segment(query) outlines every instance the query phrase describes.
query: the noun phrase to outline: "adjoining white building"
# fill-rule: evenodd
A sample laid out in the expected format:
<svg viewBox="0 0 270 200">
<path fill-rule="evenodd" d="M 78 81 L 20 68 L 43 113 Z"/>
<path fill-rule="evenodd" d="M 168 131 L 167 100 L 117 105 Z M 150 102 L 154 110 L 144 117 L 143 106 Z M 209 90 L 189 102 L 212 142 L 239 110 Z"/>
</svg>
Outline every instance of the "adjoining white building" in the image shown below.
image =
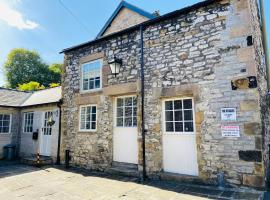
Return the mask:
<svg viewBox="0 0 270 200">
<path fill-rule="evenodd" d="M 59 146 L 58 142 L 59 132 L 59 125 L 61 94 L 61 87 L 54 87 L 56 88 L 47 89 L 34 92 L 25 92 L 3 88 L 0 88 L 0 158 L 3 158 L 4 154 L 3 150 L 5 145 L 11 144 L 15 145 L 16 156 L 23 158 L 25 157 L 34 156 L 38 154 L 51 157 L 54 162 L 57 160 Z"/>
</svg>

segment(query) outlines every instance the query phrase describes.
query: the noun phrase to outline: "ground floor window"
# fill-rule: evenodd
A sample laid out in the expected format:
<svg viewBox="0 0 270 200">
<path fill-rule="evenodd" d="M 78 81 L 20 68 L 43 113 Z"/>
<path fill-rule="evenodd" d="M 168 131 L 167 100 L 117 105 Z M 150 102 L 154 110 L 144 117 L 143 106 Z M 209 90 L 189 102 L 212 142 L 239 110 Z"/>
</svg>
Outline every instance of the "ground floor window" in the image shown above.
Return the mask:
<svg viewBox="0 0 270 200">
<path fill-rule="evenodd" d="M 29 133 L 33 132 L 33 121 L 34 113 L 32 112 L 26 112 L 28 113 L 24 113 L 24 133 Z"/>
<path fill-rule="evenodd" d="M 11 119 L 11 115 L 9 114 L 0 114 L 0 133 L 10 133 Z"/>
<path fill-rule="evenodd" d="M 97 109 L 95 105 L 88 105 L 86 106 L 81 106 L 80 109 L 80 131 L 95 131 L 96 129 L 96 121 Z"/>
<path fill-rule="evenodd" d="M 193 100 L 189 98 L 187 99 L 182 99 L 166 100 L 164 103 L 164 108 L 165 124 L 164 122 L 166 132 L 177 133 L 185 133 L 194 132 L 193 113 Z"/>
</svg>

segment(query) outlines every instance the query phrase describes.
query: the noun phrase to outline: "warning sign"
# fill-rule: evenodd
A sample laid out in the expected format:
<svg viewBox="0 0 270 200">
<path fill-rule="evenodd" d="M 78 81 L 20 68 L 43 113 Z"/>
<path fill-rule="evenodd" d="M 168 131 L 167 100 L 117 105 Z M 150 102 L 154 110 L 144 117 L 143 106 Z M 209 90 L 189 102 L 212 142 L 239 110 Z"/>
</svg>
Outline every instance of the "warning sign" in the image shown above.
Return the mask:
<svg viewBox="0 0 270 200">
<path fill-rule="evenodd" d="M 222 137 L 240 137 L 240 127 L 238 126 L 224 126 L 222 125 L 221 127 Z"/>
</svg>

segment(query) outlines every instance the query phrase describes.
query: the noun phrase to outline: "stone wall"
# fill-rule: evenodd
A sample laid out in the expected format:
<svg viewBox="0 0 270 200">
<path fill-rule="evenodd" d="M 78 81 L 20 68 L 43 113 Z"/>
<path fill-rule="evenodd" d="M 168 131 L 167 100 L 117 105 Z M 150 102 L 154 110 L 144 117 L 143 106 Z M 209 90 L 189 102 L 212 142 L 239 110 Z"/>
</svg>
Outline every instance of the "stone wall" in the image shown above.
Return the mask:
<svg viewBox="0 0 270 200">
<path fill-rule="evenodd" d="M 193 96 L 195 103 L 196 132 L 199 172 L 199 177 L 204 180 L 216 180 L 218 173 L 224 172 L 226 181 L 231 184 L 264 187 L 264 163 L 260 160 L 262 156 L 263 127 L 267 124 L 261 122 L 266 118 L 268 110 L 264 102 L 266 89 L 264 64 L 262 60 L 263 52 L 260 39 L 254 39 L 254 45 L 248 46 L 247 37 L 257 38 L 260 33 L 258 26 L 257 10 L 254 0 L 222 0 L 205 7 L 147 26 L 144 32 L 145 56 L 145 113 L 147 134 L 146 139 L 146 160 L 147 172 L 150 177 L 158 176 L 163 173 L 162 148 L 162 125 L 161 106 L 163 98 Z M 72 164 L 91 169 L 104 170 L 112 165 L 113 113 L 113 96 L 125 94 L 137 94 L 140 99 L 139 87 L 140 59 L 140 37 L 138 30 L 132 32 L 116 36 L 107 40 L 65 54 L 65 72 L 63 78 L 63 94 L 62 139 L 61 154 L 64 159 L 64 149 L 70 149 L 72 153 Z M 85 57 L 101 53 L 104 63 L 103 70 L 103 89 L 94 93 L 80 94 L 80 60 Z M 98 114 L 97 132 L 83 133 L 78 131 L 79 106 L 90 103 L 97 104 Z M 240 138 L 222 138 L 220 129 L 221 125 L 231 125 L 221 121 L 220 110 L 224 107 L 233 107 L 237 109 L 237 121 L 233 125 L 240 125 Z M 109 74 L 107 60 L 114 55 L 123 60 L 123 65 L 119 74 L 115 77 Z M 232 83 L 245 82 L 247 77 L 253 77 L 257 77 L 259 86 L 251 89 L 245 84 L 233 91 Z M 142 170 L 142 153 L 140 149 L 139 156 L 139 169 Z M 252 153 L 259 156 L 246 160 L 244 154 L 250 156 Z M 138 140 L 141 148 L 141 136 L 140 129 L 138 126 Z M 138 113 L 138 124 L 140 124 L 140 113 Z M 267 109 L 262 116 L 260 111 Z"/>
</svg>

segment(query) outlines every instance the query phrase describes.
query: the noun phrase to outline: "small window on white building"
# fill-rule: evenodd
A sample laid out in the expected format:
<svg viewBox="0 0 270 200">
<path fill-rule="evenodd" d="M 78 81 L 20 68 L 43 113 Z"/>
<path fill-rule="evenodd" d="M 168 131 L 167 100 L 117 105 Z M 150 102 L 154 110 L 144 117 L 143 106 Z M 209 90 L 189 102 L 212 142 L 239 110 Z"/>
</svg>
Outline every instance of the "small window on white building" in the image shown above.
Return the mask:
<svg viewBox="0 0 270 200">
<path fill-rule="evenodd" d="M 11 115 L 9 114 L 0 114 L 0 134 L 3 133 L 10 133 L 11 125 Z"/>
<path fill-rule="evenodd" d="M 96 60 L 86 63 L 84 63 L 81 68 L 82 75 L 81 86 L 81 90 L 84 91 L 89 91 L 99 89 L 101 88 L 101 80 L 102 74 L 101 76 L 102 66 L 102 60 Z"/>
<path fill-rule="evenodd" d="M 24 133 L 32 133 L 33 131 L 33 123 L 34 113 L 32 112 L 26 112 L 28 113 L 24 113 Z"/>
<path fill-rule="evenodd" d="M 193 103 L 192 99 L 178 99 L 176 100 L 169 100 L 165 101 L 165 106 L 164 104 L 165 110 L 164 112 L 165 116 L 165 132 L 180 133 L 187 133 L 194 132 L 193 113 Z"/>
<path fill-rule="evenodd" d="M 81 106 L 80 109 L 80 131 L 95 131 L 96 129 L 96 121 L 97 109 L 95 105 L 89 105 L 87 106 Z"/>
</svg>

